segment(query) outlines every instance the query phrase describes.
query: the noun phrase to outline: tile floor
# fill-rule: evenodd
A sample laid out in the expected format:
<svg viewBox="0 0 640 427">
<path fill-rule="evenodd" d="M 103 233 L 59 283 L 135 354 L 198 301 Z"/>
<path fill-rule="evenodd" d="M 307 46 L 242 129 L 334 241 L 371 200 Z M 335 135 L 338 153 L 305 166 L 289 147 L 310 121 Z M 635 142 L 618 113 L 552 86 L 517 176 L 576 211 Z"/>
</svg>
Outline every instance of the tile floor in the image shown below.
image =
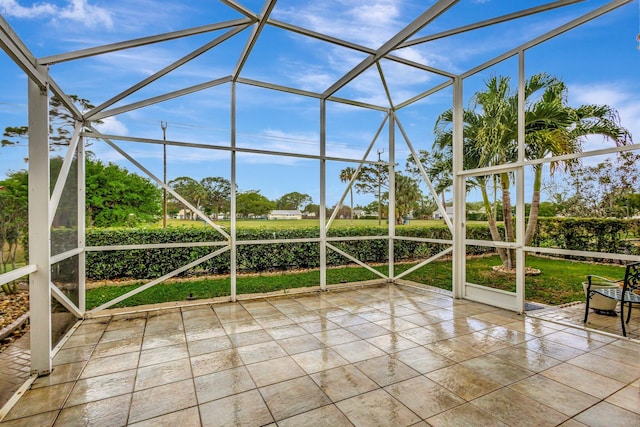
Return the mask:
<svg viewBox="0 0 640 427">
<path fill-rule="evenodd" d="M 541 319 L 574 325 L 581 328 L 584 326 L 585 303 L 572 303 L 563 306 L 551 307 L 539 310 L 534 310 L 527 313 L 530 316 Z M 619 314 L 619 303 L 618 306 L 618 316 L 614 316 L 602 314 L 598 314 L 591 310 L 588 319 L 587 327 L 601 331 L 621 336 L 623 335 Z M 625 327 L 628 337 L 636 340 L 640 340 L 640 310 L 637 306 L 632 311 L 632 316 L 630 321 Z M 627 312 L 625 309 L 625 317 Z"/>
<path fill-rule="evenodd" d="M 0 350 L 0 409 L 5 404 L 30 376 L 30 357 L 29 334 L 28 332 L 16 341 Z"/>
<path fill-rule="evenodd" d="M 508 426 L 640 426 L 640 343 L 523 316 L 469 301 L 453 300 L 444 294 L 401 285 L 384 285 L 310 295 L 173 309 L 85 320 L 55 357 L 52 375 L 38 379 L 6 416 L 0 426 L 234 426 Z"/>
</svg>

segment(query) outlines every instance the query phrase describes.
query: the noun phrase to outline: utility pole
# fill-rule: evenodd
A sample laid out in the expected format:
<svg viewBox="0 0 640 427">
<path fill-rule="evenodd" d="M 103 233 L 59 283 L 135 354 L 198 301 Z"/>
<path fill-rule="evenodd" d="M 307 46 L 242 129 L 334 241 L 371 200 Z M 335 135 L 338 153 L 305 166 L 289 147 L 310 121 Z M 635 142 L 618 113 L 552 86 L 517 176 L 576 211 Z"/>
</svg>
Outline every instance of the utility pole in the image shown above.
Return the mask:
<svg viewBox="0 0 640 427">
<path fill-rule="evenodd" d="M 167 173 L 166 140 L 166 136 L 167 122 L 161 121 L 160 125 L 163 133 L 163 185 L 164 183 L 163 190 L 163 229 L 167 228 L 166 227 L 167 217 L 167 193 L 166 189 L 167 181 Z"/>
<path fill-rule="evenodd" d="M 378 193 L 377 197 L 378 201 L 378 213 L 379 227 L 381 224 L 381 217 L 382 213 L 381 200 L 381 164 L 380 166 L 381 158 L 381 154 L 384 153 L 384 149 L 379 149 L 377 150 L 378 158 L 377 170 L 378 180 Z"/>
</svg>

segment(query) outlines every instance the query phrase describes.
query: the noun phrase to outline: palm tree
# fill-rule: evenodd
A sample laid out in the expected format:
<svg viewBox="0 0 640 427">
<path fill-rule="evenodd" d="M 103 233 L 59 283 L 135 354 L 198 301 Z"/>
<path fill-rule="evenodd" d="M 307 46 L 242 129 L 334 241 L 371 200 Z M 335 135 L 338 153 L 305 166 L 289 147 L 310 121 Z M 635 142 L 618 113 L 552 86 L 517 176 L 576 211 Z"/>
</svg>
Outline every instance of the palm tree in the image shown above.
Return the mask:
<svg viewBox="0 0 640 427">
<path fill-rule="evenodd" d="M 584 105 L 577 108 L 570 107 L 567 103 L 567 89 L 563 82 L 545 73 L 539 73 L 525 81 L 525 158 L 529 160 L 579 152 L 586 135 L 601 135 L 619 145 L 631 143 L 630 133 L 621 125 L 616 111 L 609 106 L 593 105 Z M 510 163 L 517 160 L 518 95 L 510 90 L 510 79 L 506 77 L 491 77 L 486 84 L 486 89 L 477 93 L 473 98 L 475 106 L 463 112 L 464 128 L 464 168 L 470 169 Z M 504 241 L 515 242 L 514 223 L 511 207 L 510 185 L 513 177 L 506 171 L 498 174 L 500 184 L 504 222 Z M 451 158 L 453 113 L 450 109 L 440 115 L 436 123 L 434 148 L 441 151 Z M 540 204 L 540 193 L 542 181 L 542 166 L 537 164 L 534 168 L 534 180 L 531 207 L 523 244 L 530 245 L 535 231 Z M 492 239 L 497 242 L 503 240 L 498 231 L 487 193 L 487 175 L 474 178 L 469 184 L 480 189 L 488 218 Z M 504 267 L 510 269 L 515 267 L 515 254 L 513 250 L 499 251 Z M 569 169 L 573 163 L 569 162 L 551 163 L 551 172 L 562 166 Z M 533 97 L 540 92 L 540 97 Z"/>
<path fill-rule="evenodd" d="M 561 82 L 556 80 L 553 86 L 546 89 L 540 100 L 533 104 L 527 113 L 530 117 L 526 119 L 527 126 L 525 141 L 526 156 L 530 159 L 536 159 L 543 158 L 549 155 L 557 156 L 579 152 L 584 138 L 589 135 L 599 135 L 619 146 L 633 143 L 629 131 L 622 127 L 616 110 L 606 105 L 583 105 L 577 108 L 566 107 L 566 97 L 567 87 Z M 537 164 L 534 168 L 534 180 L 531 207 L 523 244 L 530 245 L 536 228 L 540 203 L 540 193 L 542 181 L 542 166 Z M 551 174 L 559 167 L 569 170 L 576 161 L 565 161 L 561 163 L 551 163 Z"/>
<path fill-rule="evenodd" d="M 426 169 L 431 178 L 439 177 L 440 188 L 444 185 L 452 185 L 453 180 L 451 176 L 453 151 L 452 153 L 453 139 L 452 132 L 453 114 L 452 110 L 447 110 L 440 115 L 436 121 L 434 146 L 435 152 L 431 155 L 438 160 L 430 164 Z M 482 146 L 478 141 L 481 137 L 479 133 L 485 125 L 483 115 L 469 109 L 463 112 L 464 127 L 463 132 L 463 159 L 464 169 L 474 169 L 487 166 L 490 164 Z M 489 176 L 477 176 L 466 179 L 467 192 L 476 187 L 480 190 L 492 240 L 501 242 L 503 239 L 498 229 L 495 215 L 489 197 L 488 182 Z M 504 265 L 507 265 L 509 261 L 507 252 L 502 248 L 496 248 L 499 255 Z"/>
<path fill-rule="evenodd" d="M 352 167 L 347 167 L 341 171 L 339 177 L 341 182 L 346 183 L 350 182 L 356 173 L 356 169 Z M 353 205 L 353 186 L 349 187 L 350 195 L 350 224 L 353 225 L 353 216 L 354 212 Z"/>
</svg>

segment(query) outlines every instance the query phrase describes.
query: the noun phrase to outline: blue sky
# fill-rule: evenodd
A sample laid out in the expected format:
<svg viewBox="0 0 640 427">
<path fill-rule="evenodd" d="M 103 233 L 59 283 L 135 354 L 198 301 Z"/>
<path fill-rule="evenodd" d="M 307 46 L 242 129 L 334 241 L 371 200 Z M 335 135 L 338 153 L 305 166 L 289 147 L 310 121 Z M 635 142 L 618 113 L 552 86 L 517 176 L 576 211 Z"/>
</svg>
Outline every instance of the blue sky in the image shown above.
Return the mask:
<svg viewBox="0 0 640 427">
<path fill-rule="evenodd" d="M 35 55 L 40 57 L 244 17 L 221 1 L 92 0 L 52 1 L 0 0 L 0 12 Z M 568 85 L 570 104 L 594 103 L 611 105 L 619 111 L 623 124 L 635 135 L 640 135 L 640 52 L 636 38 L 640 31 L 640 7 L 636 1 L 529 51 L 526 56 L 526 75 L 543 71 L 559 76 Z M 279 0 L 270 17 L 375 50 L 435 2 L 423 0 L 329 0 L 321 1 Z M 268 26 L 262 32 L 240 76 L 308 91 L 322 92 L 366 57 L 363 53 Z M 319 100 L 238 84 L 237 147 L 318 155 L 320 133 Z M 65 91 L 90 100 L 97 105 L 224 33 L 225 30 L 53 65 L 50 73 Z M 228 147 L 230 131 L 229 84 L 106 119 L 98 129 L 106 134 L 162 139 L 160 120 L 168 122 L 167 139 Z M 508 23 L 395 51 L 397 56 L 457 75 L 570 20 L 607 1 L 587 1 Z M 244 153 L 238 153 L 237 182 L 240 190 L 258 189 L 271 200 L 291 191 L 306 193 L 319 202 L 319 162 L 315 160 Z M 232 74 L 250 32 L 249 27 L 174 72 L 115 105 L 123 105 Z M 329 101 L 327 109 L 327 156 L 360 159 L 382 121 L 382 112 Z M 463 0 L 415 35 L 419 37 L 549 2 L 543 1 Z M 433 139 L 433 125 L 438 114 L 451 107 L 451 88 L 445 89 L 398 112 L 399 119 L 416 149 L 429 149 Z M 225 151 L 169 147 L 168 179 L 186 175 L 198 179 L 208 176 L 230 177 L 229 154 Z M 0 127 L 27 124 L 26 78 L 7 56 L 0 52 Z M 381 64 L 393 103 L 400 103 L 445 81 L 444 77 L 385 60 Z M 335 95 L 383 107 L 389 104 L 376 68 L 364 72 Z M 159 177 L 162 173 L 162 146 L 117 142 L 124 149 Z M 492 74 L 517 75 L 517 60 L 511 59 L 468 79 L 465 85 L 465 101 Z M 345 190 L 338 178 L 339 170 L 356 164 L 330 161 L 327 166 L 327 205 L 335 204 Z M 0 148 L 0 174 L 25 167 L 26 146 Z M 99 158 L 136 169 L 103 142 L 94 141 L 89 149 Z M 388 130 L 384 128 L 369 157 L 388 159 Z M 395 156 L 401 170 L 409 152 L 397 131 Z M 237 3 L 259 14 L 263 0 L 242 0 Z M 585 149 L 611 146 L 594 137 L 585 143 Z M 356 195 L 356 203 L 367 204 L 373 196 Z"/>
</svg>

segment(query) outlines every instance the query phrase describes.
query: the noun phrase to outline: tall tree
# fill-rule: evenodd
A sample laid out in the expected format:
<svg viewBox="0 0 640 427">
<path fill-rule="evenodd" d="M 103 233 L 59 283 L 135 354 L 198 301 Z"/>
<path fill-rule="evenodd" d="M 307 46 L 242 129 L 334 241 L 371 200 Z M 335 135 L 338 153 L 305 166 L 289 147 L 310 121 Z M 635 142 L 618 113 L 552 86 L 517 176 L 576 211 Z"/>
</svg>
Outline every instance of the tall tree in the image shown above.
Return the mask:
<svg viewBox="0 0 640 427">
<path fill-rule="evenodd" d="M 168 185 L 197 209 L 201 209 L 203 200 L 207 197 L 207 193 L 202 183 L 188 176 L 181 176 L 168 182 Z M 194 219 L 195 212 L 185 206 L 184 207 L 185 211 L 188 212 L 189 219 Z"/>
<path fill-rule="evenodd" d="M 86 201 L 87 225 L 99 227 L 120 226 L 132 226 L 155 221 L 162 215 L 162 191 L 149 179 L 130 172 L 124 168 L 112 163 L 105 164 L 98 160 L 87 159 L 86 166 Z"/>
<path fill-rule="evenodd" d="M 236 209 L 238 214 L 246 217 L 252 215 L 265 215 L 275 208 L 276 206 L 275 202 L 271 201 L 267 198 L 260 194 L 259 190 L 250 190 L 244 192 L 238 193 L 236 197 Z"/>
<path fill-rule="evenodd" d="M 416 210 L 419 206 L 419 201 L 423 198 L 418 184 L 415 179 L 405 175 L 397 173 L 395 177 L 395 203 L 396 219 L 398 224 L 402 224 L 404 218 L 406 217 Z"/>
<path fill-rule="evenodd" d="M 389 176 L 388 169 L 380 165 L 373 166 L 363 166 L 355 184 L 357 192 L 361 194 L 373 194 L 377 200 L 378 206 L 378 223 L 381 224 L 383 210 L 382 195 L 388 191 Z"/>
<path fill-rule="evenodd" d="M 353 178 L 356 172 L 356 169 L 352 167 L 346 167 L 345 169 L 341 170 L 340 175 L 340 181 L 344 183 L 350 182 Z M 353 224 L 354 211 L 353 204 L 353 186 L 349 187 L 350 197 L 350 224 Z"/>
<path fill-rule="evenodd" d="M 11 269 L 15 269 L 17 259 L 17 250 L 22 236 L 26 235 L 28 224 L 28 175 L 26 171 L 10 172 L 7 179 L 0 181 L 0 260 L 2 263 L 2 272 L 7 272 L 10 264 Z"/>
<path fill-rule="evenodd" d="M 630 152 L 619 153 L 614 159 L 609 158 L 595 165 L 573 168 L 568 177 L 574 192 L 563 207 L 563 214 L 570 214 L 594 217 L 616 217 L 620 218 L 633 216 L 637 214 L 637 208 L 635 200 L 640 197 L 637 191 L 640 184 L 640 155 Z"/>
<path fill-rule="evenodd" d="M 55 95 L 50 98 L 49 104 L 49 133 L 50 149 L 54 150 L 62 146 L 68 145 L 73 131 L 75 120 L 68 110 L 63 105 L 59 97 Z M 3 135 L 5 137 L 0 141 L 1 146 L 15 145 L 28 140 L 28 126 L 10 126 L 5 128 Z M 69 98 L 78 106 L 81 111 L 86 111 L 95 108 L 88 99 L 81 98 L 76 95 L 69 95 Z"/>
<path fill-rule="evenodd" d="M 307 194 L 296 192 L 293 192 L 285 194 L 276 200 L 276 209 L 291 210 L 298 210 L 302 209 L 302 207 L 312 203 L 312 198 Z"/>
<path fill-rule="evenodd" d="M 228 211 L 230 203 L 231 187 L 230 181 L 221 177 L 205 177 L 200 182 L 206 193 L 204 200 L 207 210 L 215 214 L 215 218 L 218 219 L 221 212 Z"/>
</svg>

